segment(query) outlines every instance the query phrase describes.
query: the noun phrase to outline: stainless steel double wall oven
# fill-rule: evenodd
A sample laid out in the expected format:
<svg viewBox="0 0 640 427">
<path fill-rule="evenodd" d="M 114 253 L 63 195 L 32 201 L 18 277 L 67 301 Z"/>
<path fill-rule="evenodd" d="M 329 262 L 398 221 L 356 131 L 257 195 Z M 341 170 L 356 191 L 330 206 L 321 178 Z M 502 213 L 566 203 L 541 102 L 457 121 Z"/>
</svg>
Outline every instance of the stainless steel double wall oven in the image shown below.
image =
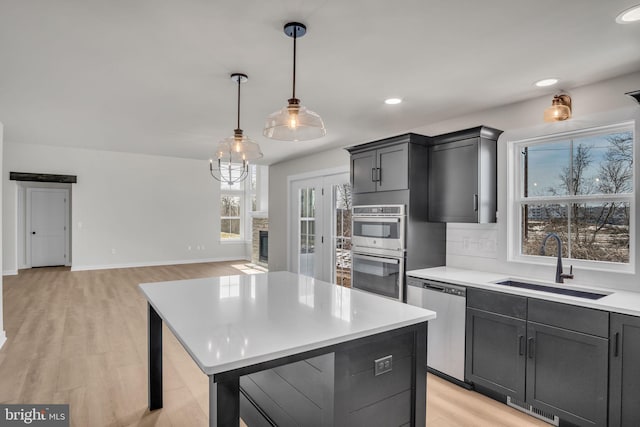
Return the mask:
<svg viewBox="0 0 640 427">
<path fill-rule="evenodd" d="M 353 207 L 352 220 L 352 287 L 402 301 L 404 300 L 404 284 L 406 245 L 406 218 L 405 205 L 362 205 Z"/>
</svg>

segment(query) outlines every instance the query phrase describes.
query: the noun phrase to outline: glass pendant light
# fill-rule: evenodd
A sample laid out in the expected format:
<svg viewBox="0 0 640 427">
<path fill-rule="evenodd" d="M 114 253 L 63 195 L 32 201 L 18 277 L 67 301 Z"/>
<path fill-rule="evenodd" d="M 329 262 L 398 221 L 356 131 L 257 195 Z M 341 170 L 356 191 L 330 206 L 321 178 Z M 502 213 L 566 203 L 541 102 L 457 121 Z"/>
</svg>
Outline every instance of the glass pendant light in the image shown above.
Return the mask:
<svg viewBox="0 0 640 427">
<path fill-rule="evenodd" d="M 267 117 L 263 135 L 272 139 L 286 141 L 304 141 L 319 138 L 327 134 L 322 118 L 316 113 L 301 105 L 300 101 L 296 96 L 295 90 L 296 78 L 296 39 L 306 34 L 306 26 L 300 23 L 294 22 L 289 22 L 284 27 L 284 31 L 286 35 L 293 38 L 293 91 L 292 96 L 288 101 L 288 105 L 280 110 L 273 113 Z"/>
<path fill-rule="evenodd" d="M 224 139 L 218 143 L 214 156 L 215 160 L 210 158 L 210 172 L 213 178 L 230 186 L 236 183 L 243 181 L 249 175 L 249 162 L 261 158 L 263 154 L 260 149 L 259 145 L 243 134 L 243 130 L 240 127 L 240 85 L 248 80 L 247 74 L 235 73 L 231 75 L 231 80 L 238 83 L 237 96 L 237 127 L 234 131 L 234 135 Z"/>
<path fill-rule="evenodd" d="M 563 121 L 571 118 L 571 99 L 569 95 L 565 94 L 559 94 L 555 95 L 552 101 L 552 106 L 545 109 L 544 114 L 544 121 L 546 122 Z"/>
</svg>

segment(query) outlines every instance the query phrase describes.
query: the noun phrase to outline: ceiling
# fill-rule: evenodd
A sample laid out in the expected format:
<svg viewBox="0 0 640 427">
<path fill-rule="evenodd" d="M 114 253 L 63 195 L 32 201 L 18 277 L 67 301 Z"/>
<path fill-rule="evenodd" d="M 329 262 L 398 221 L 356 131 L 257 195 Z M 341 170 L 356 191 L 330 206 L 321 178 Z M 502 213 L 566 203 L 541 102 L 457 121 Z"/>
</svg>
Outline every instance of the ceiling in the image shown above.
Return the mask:
<svg viewBox="0 0 640 427">
<path fill-rule="evenodd" d="M 208 160 L 218 140 L 232 135 L 236 118 L 236 86 L 229 78 L 230 72 L 246 72 L 250 80 L 242 86 L 242 129 L 261 146 L 265 156 L 259 163 L 270 164 L 311 152 L 375 140 L 482 109 L 551 94 L 555 89 L 534 87 L 535 80 L 556 76 L 565 89 L 640 70 L 640 24 L 617 25 L 614 17 L 640 0 L 486 0 L 473 2 L 457 0 L 91 0 L 0 0 L 0 120 L 5 126 L 4 141 L 144 153 Z M 283 25 L 290 20 L 305 23 L 309 32 L 298 41 L 297 95 L 305 106 L 323 116 L 328 135 L 318 140 L 297 143 L 272 141 L 261 136 L 265 116 L 284 106 L 291 93 L 292 40 L 283 33 Z M 405 99 L 399 106 L 386 106 L 382 100 L 393 96 Z"/>
</svg>

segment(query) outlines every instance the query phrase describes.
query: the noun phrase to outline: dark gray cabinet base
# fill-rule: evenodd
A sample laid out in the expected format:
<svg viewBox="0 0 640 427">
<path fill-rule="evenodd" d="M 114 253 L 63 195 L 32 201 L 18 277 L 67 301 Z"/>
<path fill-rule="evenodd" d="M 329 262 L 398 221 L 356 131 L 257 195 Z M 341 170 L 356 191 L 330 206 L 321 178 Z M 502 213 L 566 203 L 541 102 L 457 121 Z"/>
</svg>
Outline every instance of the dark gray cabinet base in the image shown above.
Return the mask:
<svg viewBox="0 0 640 427">
<path fill-rule="evenodd" d="M 609 416 L 609 427 L 634 427 L 640 425 L 640 317 L 611 313 L 610 375 Z"/>
<path fill-rule="evenodd" d="M 241 393 L 240 414 L 249 427 L 288 426 L 322 427 L 335 426 L 425 426 L 426 384 L 426 324 L 418 328 L 411 328 L 401 333 L 390 333 L 384 338 L 362 340 L 347 348 L 305 360 L 243 376 L 240 380 Z M 374 360 L 392 355 L 392 371 L 375 376 Z"/>
<path fill-rule="evenodd" d="M 505 402 L 507 396 L 529 409 L 529 405 L 542 414 L 560 419 L 562 425 L 607 426 L 608 382 L 609 312 L 495 292 L 468 288 L 467 297 L 466 379 L 475 385 L 477 390 Z"/>
</svg>

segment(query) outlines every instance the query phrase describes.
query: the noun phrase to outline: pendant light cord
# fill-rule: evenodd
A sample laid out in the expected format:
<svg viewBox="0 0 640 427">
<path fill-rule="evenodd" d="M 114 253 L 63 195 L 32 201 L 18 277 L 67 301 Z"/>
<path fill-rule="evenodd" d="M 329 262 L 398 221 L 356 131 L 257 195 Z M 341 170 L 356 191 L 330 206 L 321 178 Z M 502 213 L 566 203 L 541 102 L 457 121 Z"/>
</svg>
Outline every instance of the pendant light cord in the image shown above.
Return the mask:
<svg viewBox="0 0 640 427">
<path fill-rule="evenodd" d="M 241 80 L 241 76 L 239 76 L 237 81 L 238 85 L 237 93 L 238 91 L 237 98 L 237 129 L 240 129 L 240 92 Z"/>
<path fill-rule="evenodd" d="M 293 93 L 292 98 L 295 99 L 296 76 L 296 44 L 298 28 L 295 25 L 293 32 Z"/>
</svg>

